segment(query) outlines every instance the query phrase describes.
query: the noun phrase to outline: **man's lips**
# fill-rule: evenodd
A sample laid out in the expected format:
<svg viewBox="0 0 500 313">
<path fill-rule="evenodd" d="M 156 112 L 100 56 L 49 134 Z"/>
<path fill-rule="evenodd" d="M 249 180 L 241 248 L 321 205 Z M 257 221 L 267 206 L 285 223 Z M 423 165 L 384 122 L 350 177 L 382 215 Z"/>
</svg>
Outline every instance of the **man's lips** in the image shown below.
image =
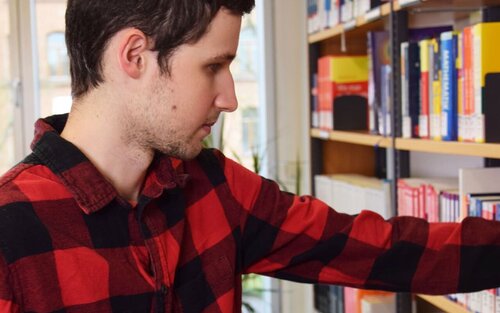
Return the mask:
<svg viewBox="0 0 500 313">
<path fill-rule="evenodd" d="M 209 134 L 211 133 L 211 129 L 215 123 L 216 122 L 208 122 L 210 123 L 206 123 L 202 125 L 202 128 Z"/>
</svg>

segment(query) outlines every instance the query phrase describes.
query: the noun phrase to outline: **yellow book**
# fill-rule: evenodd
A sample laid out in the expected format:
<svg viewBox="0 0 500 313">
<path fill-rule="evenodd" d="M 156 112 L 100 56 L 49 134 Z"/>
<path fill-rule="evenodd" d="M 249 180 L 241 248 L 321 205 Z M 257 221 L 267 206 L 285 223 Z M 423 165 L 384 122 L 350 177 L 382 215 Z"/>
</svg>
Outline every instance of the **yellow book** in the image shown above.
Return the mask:
<svg viewBox="0 0 500 313">
<path fill-rule="evenodd" d="M 368 81 L 369 75 L 369 71 L 368 58 L 365 54 L 361 56 L 335 56 L 332 58 L 330 75 L 331 73 L 331 81 L 337 83 L 346 83 L 363 82 Z"/>
<path fill-rule="evenodd" d="M 435 38 L 431 40 L 431 45 L 433 52 L 433 77 L 431 77 L 432 81 L 432 99 L 430 100 L 432 103 L 432 109 L 430 112 L 431 116 L 430 121 L 430 127 L 432 140 L 441 141 L 441 76 L 440 53 L 439 43 L 438 39 Z"/>
</svg>

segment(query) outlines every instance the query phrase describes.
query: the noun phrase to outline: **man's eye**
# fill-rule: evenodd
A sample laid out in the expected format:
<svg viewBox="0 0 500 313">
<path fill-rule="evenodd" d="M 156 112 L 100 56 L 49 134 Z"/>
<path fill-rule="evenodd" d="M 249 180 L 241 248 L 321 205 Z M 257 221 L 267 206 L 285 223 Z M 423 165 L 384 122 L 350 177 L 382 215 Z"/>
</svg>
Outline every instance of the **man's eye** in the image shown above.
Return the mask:
<svg viewBox="0 0 500 313">
<path fill-rule="evenodd" d="M 216 73 L 221 69 L 222 65 L 223 64 L 217 63 L 213 64 L 210 64 L 208 67 L 211 72 Z"/>
</svg>

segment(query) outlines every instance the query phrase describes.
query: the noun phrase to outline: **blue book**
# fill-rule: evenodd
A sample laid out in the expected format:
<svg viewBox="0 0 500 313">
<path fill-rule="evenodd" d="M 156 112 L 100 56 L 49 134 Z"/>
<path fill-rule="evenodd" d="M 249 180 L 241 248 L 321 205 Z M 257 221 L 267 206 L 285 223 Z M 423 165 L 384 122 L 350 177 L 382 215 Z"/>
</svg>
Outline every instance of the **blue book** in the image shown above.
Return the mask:
<svg viewBox="0 0 500 313">
<path fill-rule="evenodd" d="M 497 204 L 495 210 L 495 216 L 496 214 L 495 219 L 496 221 L 500 221 L 500 204 Z"/>
<path fill-rule="evenodd" d="M 390 88 L 391 75 L 392 71 L 390 65 L 382 65 L 380 69 L 381 105 L 378 114 L 378 118 L 379 134 L 383 136 L 391 136 L 391 116 L 392 114 L 390 108 L 391 99 Z"/>
<path fill-rule="evenodd" d="M 457 76 L 456 60 L 458 56 L 458 37 L 456 32 L 449 31 L 442 33 L 440 37 L 441 55 L 442 87 L 441 135 L 443 141 L 453 141 L 457 140 L 458 126 L 458 118 L 457 114 L 458 104 L 458 99 Z"/>
<path fill-rule="evenodd" d="M 375 133 L 379 131 L 378 121 L 379 112 L 382 103 L 381 90 L 381 76 L 377 74 L 380 73 L 382 66 L 391 64 L 390 55 L 389 32 L 385 31 L 369 31 L 367 34 L 368 40 L 367 44 L 370 68 L 369 91 L 368 99 L 370 119 L 370 132 Z"/>
<path fill-rule="evenodd" d="M 322 28 L 328 28 L 330 24 L 331 8 L 331 1 L 329 0 L 323 0 L 324 3 L 323 8 L 324 6 L 324 10 L 323 14 L 324 14 L 323 18 L 321 22 L 322 24 Z"/>
</svg>

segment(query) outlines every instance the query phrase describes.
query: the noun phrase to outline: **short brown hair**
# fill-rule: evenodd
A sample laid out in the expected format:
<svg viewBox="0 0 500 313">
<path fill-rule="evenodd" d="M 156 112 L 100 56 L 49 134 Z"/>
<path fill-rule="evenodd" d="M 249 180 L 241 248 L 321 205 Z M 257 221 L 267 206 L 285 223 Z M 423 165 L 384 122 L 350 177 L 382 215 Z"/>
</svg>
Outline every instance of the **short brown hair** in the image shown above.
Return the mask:
<svg viewBox="0 0 500 313">
<path fill-rule="evenodd" d="M 221 7 L 225 7 L 233 13 L 241 15 L 248 13 L 253 9 L 255 0 L 68 0 L 66 15 L 66 41 L 70 62 L 72 96 L 76 98 L 81 97 L 104 81 L 102 74 L 102 57 L 108 42 L 113 35 L 124 28 L 131 27 L 141 30 L 144 34 L 153 39 L 154 45 L 153 50 L 158 51 L 158 62 L 163 72 L 168 72 L 168 62 L 175 49 L 181 45 L 199 40 L 207 30 L 208 26 Z"/>
</svg>

